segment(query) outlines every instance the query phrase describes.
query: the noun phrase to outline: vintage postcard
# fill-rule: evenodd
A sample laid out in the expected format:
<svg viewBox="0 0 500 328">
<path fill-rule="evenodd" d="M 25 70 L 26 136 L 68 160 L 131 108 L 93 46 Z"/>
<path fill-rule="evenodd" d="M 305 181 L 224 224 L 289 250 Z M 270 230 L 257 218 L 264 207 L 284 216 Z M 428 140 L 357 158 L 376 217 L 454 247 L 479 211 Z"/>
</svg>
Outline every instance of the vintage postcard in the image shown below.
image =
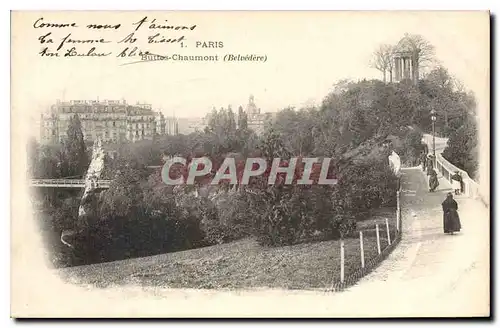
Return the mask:
<svg viewBox="0 0 500 328">
<path fill-rule="evenodd" d="M 75 317 L 248 317 L 369 318 L 404 317 L 490 317 L 490 195 L 489 173 L 490 51 L 490 13 L 478 11 L 342 11 L 143 11 L 15 11 L 11 13 L 11 125 L 12 129 L 11 316 L 18 318 Z"/>
</svg>

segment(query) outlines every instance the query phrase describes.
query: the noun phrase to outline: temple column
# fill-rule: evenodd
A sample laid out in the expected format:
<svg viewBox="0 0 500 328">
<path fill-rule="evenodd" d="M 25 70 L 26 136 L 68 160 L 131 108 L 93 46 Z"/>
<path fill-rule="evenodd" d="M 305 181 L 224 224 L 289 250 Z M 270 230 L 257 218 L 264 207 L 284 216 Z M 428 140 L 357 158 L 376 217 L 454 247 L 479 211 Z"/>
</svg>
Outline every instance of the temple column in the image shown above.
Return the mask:
<svg viewBox="0 0 500 328">
<path fill-rule="evenodd" d="M 394 62 L 394 79 L 395 81 L 399 81 L 400 79 L 400 59 L 399 57 L 395 57 Z"/>
<path fill-rule="evenodd" d="M 405 57 L 403 57 L 403 78 L 404 80 L 407 76 L 407 62 Z"/>
<path fill-rule="evenodd" d="M 409 78 L 409 62 L 408 57 L 405 57 L 404 60 L 405 64 L 405 68 L 404 73 L 405 71 L 404 78 L 407 79 Z"/>
<path fill-rule="evenodd" d="M 410 79 L 413 79 L 413 61 L 411 57 L 409 57 L 410 71 Z"/>
<path fill-rule="evenodd" d="M 394 70 L 393 72 L 394 76 L 394 80 L 398 81 L 397 80 L 398 70 L 397 66 L 398 64 L 397 62 L 398 60 L 396 56 L 394 59 Z"/>
</svg>

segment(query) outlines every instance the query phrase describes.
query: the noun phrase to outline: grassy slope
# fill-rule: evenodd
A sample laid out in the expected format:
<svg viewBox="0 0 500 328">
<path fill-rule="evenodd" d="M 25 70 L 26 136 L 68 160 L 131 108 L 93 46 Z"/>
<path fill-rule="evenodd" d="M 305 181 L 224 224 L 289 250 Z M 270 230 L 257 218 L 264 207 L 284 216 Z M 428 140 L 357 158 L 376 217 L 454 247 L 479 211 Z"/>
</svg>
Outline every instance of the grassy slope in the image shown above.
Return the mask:
<svg viewBox="0 0 500 328">
<path fill-rule="evenodd" d="M 145 286 L 153 286 L 179 288 L 253 288 L 260 287 L 302 289 L 328 288 L 334 278 L 338 280 L 340 273 L 340 258 L 339 241 L 328 241 L 281 247 L 261 247 L 254 240 L 248 239 L 226 244 L 173 253 L 114 262 L 62 269 L 59 271 L 65 276 L 72 276 L 77 282 L 101 286 L 127 284 L 133 283 Z M 360 223 L 360 229 L 365 230 L 372 229 L 371 233 L 365 233 L 364 250 L 366 261 L 377 255 L 376 239 L 373 230 L 375 221 L 385 230 L 385 220 L 381 216 Z M 358 237 L 345 240 L 346 275 L 360 267 L 360 246 Z M 387 246 L 386 231 L 381 229 L 381 248 Z M 391 231 L 395 227 L 391 222 Z"/>
</svg>

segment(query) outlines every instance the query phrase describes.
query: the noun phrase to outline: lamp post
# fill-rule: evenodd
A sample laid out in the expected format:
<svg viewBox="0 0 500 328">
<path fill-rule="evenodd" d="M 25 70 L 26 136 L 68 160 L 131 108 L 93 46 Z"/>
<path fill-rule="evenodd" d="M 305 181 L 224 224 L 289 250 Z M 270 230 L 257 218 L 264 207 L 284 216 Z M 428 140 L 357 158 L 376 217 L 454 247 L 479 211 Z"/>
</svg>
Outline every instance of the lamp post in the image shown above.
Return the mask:
<svg viewBox="0 0 500 328">
<path fill-rule="evenodd" d="M 433 109 L 432 108 L 430 115 L 431 113 L 432 127 L 433 145 L 433 160 L 434 168 L 436 164 L 435 141 L 435 123 L 437 118 L 436 111 Z"/>
</svg>

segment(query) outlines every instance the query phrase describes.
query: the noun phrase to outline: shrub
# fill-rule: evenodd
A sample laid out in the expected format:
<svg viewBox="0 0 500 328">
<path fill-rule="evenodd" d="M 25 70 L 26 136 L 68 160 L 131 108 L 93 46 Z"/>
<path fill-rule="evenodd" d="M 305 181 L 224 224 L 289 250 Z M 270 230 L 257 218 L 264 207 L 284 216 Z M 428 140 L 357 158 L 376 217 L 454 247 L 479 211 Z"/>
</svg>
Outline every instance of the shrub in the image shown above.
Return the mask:
<svg viewBox="0 0 500 328">
<path fill-rule="evenodd" d="M 405 129 L 401 134 L 399 138 L 397 143 L 393 143 L 394 150 L 400 157 L 402 165 L 411 166 L 415 166 L 419 164 L 420 154 L 425 150 L 422 141 L 423 133 L 418 129 Z"/>
<path fill-rule="evenodd" d="M 331 238 L 336 239 L 348 237 L 353 237 L 356 232 L 357 226 L 357 222 L 355 218 L 347 213 L 348 214 L 337 214 L 333 216 L 331 231 Z"/>
<path fill-rule="evenodd" d="M 403 163 L 412 166 L 418 165 L 421 152 L 424 150 L 422 143 L 422 139 L 423 135 L 421 131 L 414 129 L 410 129 L 406 135 L 404 139 L 404 148 L 405 150 L 402 157 Z"/>
<path fill-rule="evenodd" d="M 270 245 L 274 246 L 283 245 L 289 245 L 310 240 L 318 237 L 323 238 L 329 238 L 332 234 L 332 229 L 333 225 L 331 224 L 332 210 L 330 199 L 331 189 L 327 186 L 306 186 L 289 185 L 285 186 L 274 186 L 265 191 L 259 208 L 265 209 L 254 219 L 253 231 L 261 245 Z"/>
<path fill-rule="evenodd" d="M 338 184 L 336 186 L 336 192 L 334 196 L 334 200 L 336 213 L 360 213 L 369 211 L 371 209 L 378 208 L 382 206 L 394 206 L 396 202 L 397 179 L 392 172 L 387 161 L 380 158 L 365 162 L 352 163 L 347 166 L 340 172 Z"/>
<path fill-rule="evenodd" d="M 477 129 L 473 122 L 468 122 L 450 135 L 447 146 L 443 152 L 443 156 L 450 162 L 456 166 L 464 170 L 473 178 L 475 177 L 478 167 L 478 140 Z"/>
</svg>

